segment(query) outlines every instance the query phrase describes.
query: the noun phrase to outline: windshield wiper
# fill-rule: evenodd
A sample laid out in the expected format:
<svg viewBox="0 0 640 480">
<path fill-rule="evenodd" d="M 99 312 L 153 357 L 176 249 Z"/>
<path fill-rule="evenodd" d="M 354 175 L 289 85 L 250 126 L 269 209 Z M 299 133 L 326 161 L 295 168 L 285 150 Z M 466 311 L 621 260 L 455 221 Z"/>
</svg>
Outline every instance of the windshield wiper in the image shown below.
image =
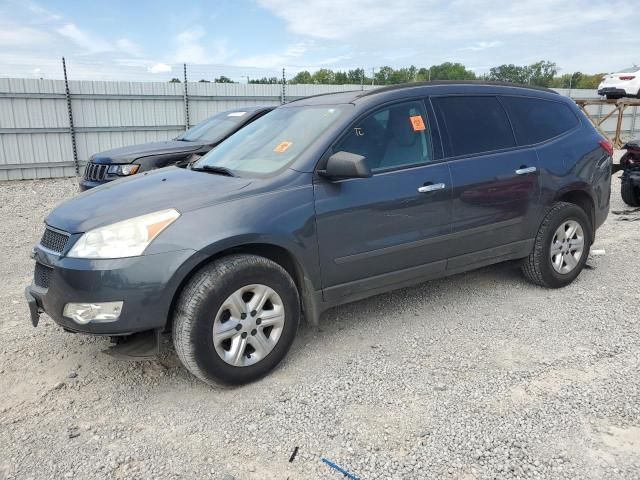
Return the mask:
<svg viewBox="0 0 640 480">
<path fill-rule="evenodd" d="M 236 175 L 229 169 L 225 167 L 207 165 L 203 165 L 198 167 L 191 166 L 191 170 L 196 171 L 201 171 L 209 173 L 219 174 L 232 177 L 236 177 Z"/>
</svg>

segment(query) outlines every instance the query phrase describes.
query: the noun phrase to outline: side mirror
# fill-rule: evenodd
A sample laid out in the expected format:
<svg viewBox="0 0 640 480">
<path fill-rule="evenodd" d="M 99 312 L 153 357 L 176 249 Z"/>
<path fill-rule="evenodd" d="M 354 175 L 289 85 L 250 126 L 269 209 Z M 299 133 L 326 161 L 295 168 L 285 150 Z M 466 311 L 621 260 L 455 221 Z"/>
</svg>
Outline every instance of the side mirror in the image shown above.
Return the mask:
<svg viewBox="0 0 640 480">
<path fill-rule="evenodd" d="M 363 156 L 343 151 L 340 151 L 330 156 L 327 162 L 325 169 L 318 172 L 319 175 L 332 179 L 349 178 L 367 178 L 372 176 L 372 173 L 366 162 L 366 158 Z"/>
</svg>

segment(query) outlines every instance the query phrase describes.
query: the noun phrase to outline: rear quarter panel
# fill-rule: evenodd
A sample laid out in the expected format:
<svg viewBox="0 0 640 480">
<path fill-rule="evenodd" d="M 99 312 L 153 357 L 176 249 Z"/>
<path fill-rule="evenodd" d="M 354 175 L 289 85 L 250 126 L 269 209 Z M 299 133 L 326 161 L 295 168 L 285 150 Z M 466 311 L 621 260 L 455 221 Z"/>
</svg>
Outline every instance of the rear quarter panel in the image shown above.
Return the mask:
<svg viewBox="0 0 640 480">
<path fill-rule="evenodd" d="M 541 203 L 547 209 L 562 196 L 573 191 L 582 191 L 588 194 L 594 205 L 594 219 L 596 228 L 602 224 L 608 213 L 611 188 L 611 160 L 607 153 L 599 146 L 602 137 L 579 111 L 576 106 L 572 106 L 580 119 L 581 125 L 569 133 L 540 145 L 537 150 L 541 175 Z"/>
</svg>

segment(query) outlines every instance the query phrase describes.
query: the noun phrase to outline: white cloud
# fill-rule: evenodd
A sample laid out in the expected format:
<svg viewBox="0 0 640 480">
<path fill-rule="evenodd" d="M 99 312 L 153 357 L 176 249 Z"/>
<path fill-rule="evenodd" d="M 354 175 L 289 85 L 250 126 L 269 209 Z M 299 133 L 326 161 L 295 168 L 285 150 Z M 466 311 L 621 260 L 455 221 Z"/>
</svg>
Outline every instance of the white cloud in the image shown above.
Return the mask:
<svg viewBox="0 0 640 480">
<path fill-rule="evenodd" d="M 492 48 L 496 48 L 504 44 L 500 41 L 479 41 L 469 46 L 462 49 L 476 52 Z"/>
<path fill-rule="evenodd" d="M 25 46 L 43 46 L 51 41 L 51 35 L 44 31 L 34 28 L 28 26 L 0 24 L 0 46 L 12 47 Z"/>
<path fill-rule="evenodd" d="M 156 74 L 160 73 L 168 73 L 172 71 L 172 67 L 169 65 L 162 63 L 157 63 L 147 68 L 147 72 Z"/>
<path fill-rule="evenodd" d="M 82 30 L 73 23 L 67 23 L 62 26 L 55 29 L 58 34 L 69 39 L 78 46 L 83 48 L 90 53 L 99 53 L 114 50 L 114 47 L 108 42 L 88 32 Z"/>
<path fill-rule="evenodd" d="M 618 57 L 634 59 L 640 39 L 640 29 L 626 29 L 624 40 L 612 37 L 616 18 L 635 17 L 634 3 L 626 0 L 537 0 L 533 2 L 506 2 L 502 0 L 363 0 L 308 0 L 296 3 L 286 0 L 256 0 L 260 5 L 283 21 L 286 29 L 302 39 L 316 39 L 331 47 L 347 47 L 349 51 L 364 53 L 350 56 L 354 66 L 377 66 L 388 64 L 399 66 L 409 64 L 428 65 L 445 61 L 459 61 L 470 65 L 475 64 L 527 63 L 543 59 L 555 61 L 564 68 L 595 72 L 617 68 Z"/>
<path fill-rule="evenodd" d="M 173 42 L 175 46 L 174 51 L 168 56 L 170 63 L 210 64 L 221 63 L 227 61 L 233 52 L 228 48 L 226 40 L 216 40 L 212 42 L 206 42 L 206 30 L 200 25 L 193 25 L 190 29 L 179 33 L 174 37 Z"/>
<path fill-rule="evenodd" d="M 130 40 L 126 38 L 121 38 L 116 41 L 116 46 L 117 50 L 130 55 L 138 57 L 138 56 L 142 56 L 142 48 L 137 44 Z"/>
<path fill-rule="evenodd" d="M 268 54 L 253 55 L 237 59 L 232 62 L 236 65 L 260 68 L 271 69 L 286 67 L 303 57 L 313 45 L 313 42 L 299 42 L 289 46 L 282 51 Z"/>
</svg>

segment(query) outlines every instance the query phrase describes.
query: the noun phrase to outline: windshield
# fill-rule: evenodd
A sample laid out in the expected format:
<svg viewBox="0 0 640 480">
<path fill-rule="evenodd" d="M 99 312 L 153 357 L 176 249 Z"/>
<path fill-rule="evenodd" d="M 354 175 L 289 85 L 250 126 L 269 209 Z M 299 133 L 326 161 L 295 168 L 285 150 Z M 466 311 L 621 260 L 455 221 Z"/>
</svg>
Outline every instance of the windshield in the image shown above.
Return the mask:
<svg viewBox="0 0 640 480">
<path fill-rule="evenodd" d="M 615 73 L 630 73 L 637 72 L 640 68 L 639 66 L 634 65 L 634 66 L 626 68 Z"/>
<path fill-rule="evenodd" d="M 176 139 L 176 140 L 206 142 L 213 143 L 222 139 L 237 128 L 240 123 L 245 121 L 247 117 L 252 113 L 243 111 L 229 111 L 219 113 L 191 128 Z"/>
<path fill-rule="evenodd" d="M 194 169 L 206 167 L 223 167 L 236 174 L 267 175 L 287 167 L 319 137 L 327 128 L 339 118 L 346 106 L 302 106 L 298 107 L 277 108 L 236 133 L 205 155 L 193 165 Z"/>
</svg>

